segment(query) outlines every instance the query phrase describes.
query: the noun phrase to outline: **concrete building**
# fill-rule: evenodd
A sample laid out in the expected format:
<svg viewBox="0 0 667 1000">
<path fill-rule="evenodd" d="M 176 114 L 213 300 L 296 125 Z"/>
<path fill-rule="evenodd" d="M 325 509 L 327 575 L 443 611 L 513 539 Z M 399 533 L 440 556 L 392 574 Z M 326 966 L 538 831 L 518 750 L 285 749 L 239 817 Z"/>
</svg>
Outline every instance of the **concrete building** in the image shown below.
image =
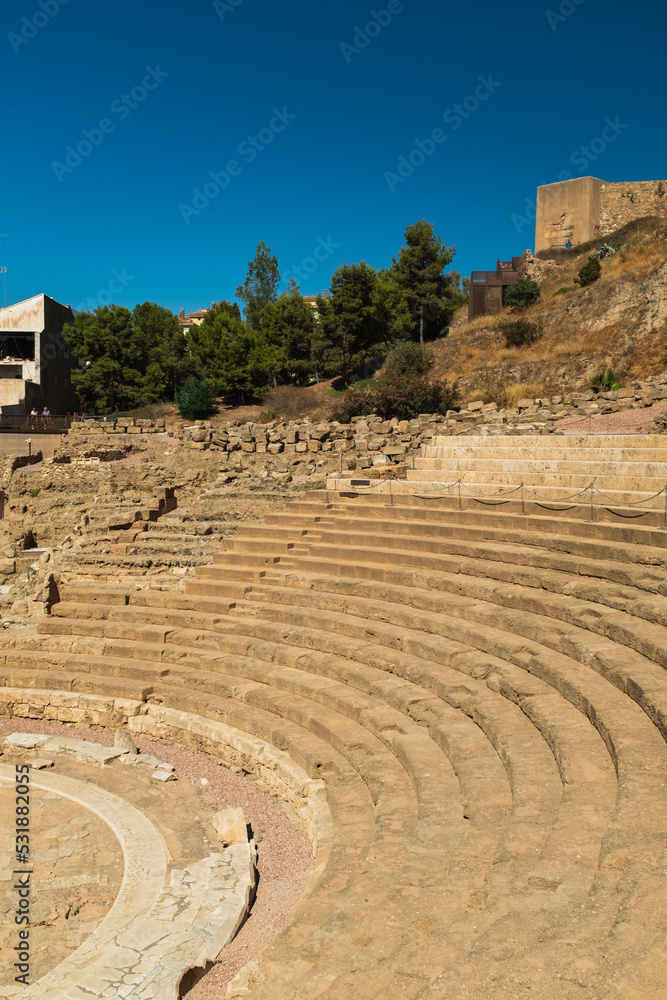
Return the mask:
<svg viewBox="0 0 667 1000">
<path fill-rule="evenodd" d="M 76 399 L 71 383 L 71 369 L 76 363 L 62 335 L 63 326 L 75 322 L 72 309 L 43 294 L 0 309 L 0 413 L 5 414 L 26 414 L 34 407 L 41 411 L 46 405 L 52 414 L 63 414 L 76 409 Z"/>
<path fill-rule="evenodd" d="M 667 182 L 651 181 L 609 183 L 591 176 L 587 176 L 541 186 L 537 188 L 536 211 L 535 254 L 542 250 L 565 247 L 568 242 L 575 246 L 588 241 L 600 239 L 638 218 L 655 215 L 664 210 L 658 188 L 661 183 L 667 189 Z"/>
</svg>

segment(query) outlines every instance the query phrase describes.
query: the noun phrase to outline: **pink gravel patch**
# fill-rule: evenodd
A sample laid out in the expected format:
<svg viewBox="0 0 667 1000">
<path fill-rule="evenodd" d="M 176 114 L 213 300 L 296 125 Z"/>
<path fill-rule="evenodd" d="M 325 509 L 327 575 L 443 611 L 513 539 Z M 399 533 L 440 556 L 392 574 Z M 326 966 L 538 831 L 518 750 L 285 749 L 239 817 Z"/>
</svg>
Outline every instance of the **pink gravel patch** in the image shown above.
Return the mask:
<svg viewBox="0 0 667 1000">
<path fill-rule="evenodd" d="M 662 400 L 642 409 L 632 409 L 606 414 L 598 414 L 589 416 L 568 416 L 563 418 L 555 423 L 556 429 L 567 434 L 588 435 L 586 434 L 645 433 L 650 431 L 653 426 L 653 418 L 667 410 L 667 400 Z"/>
<path fill-rule="evenodd" d="M 305 886 L 312 869 L 312 848 L 306 837 L 288 819 L 276 801 L 261 791 L 252 780 L 234 774 L 226 768 L 216 764 L 207 756 L 140 739 L 136 742 L 142 752 L 152 752 L 173 765 L 179 777 L 198 785 L 203 777 L 208 781 L 208 788 L 219 806 L 242 807 L 255 835 L 258 840 L 258 867 L 259 877 L 256 897 L 249 918 L 206 975 L 186 994 L 189 1000 L 224 1000 L 228 984 L 237 972 L 257 955 L 288 922 L 292 911 Z M 108 746 L 114 743 L 113 733 L 106 730 L 17 718 L 0 721 L 0 744 L 11 732 L 29 732 L 39 734 L 65 734 Z"/>
</svg>

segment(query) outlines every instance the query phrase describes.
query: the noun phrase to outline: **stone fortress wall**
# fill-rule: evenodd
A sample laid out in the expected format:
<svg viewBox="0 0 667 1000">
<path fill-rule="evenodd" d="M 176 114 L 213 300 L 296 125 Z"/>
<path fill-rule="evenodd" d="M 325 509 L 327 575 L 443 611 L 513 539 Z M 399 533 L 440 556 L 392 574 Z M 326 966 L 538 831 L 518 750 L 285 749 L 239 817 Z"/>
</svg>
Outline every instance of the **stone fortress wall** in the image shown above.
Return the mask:
<svg viewBox="0 0 667 1000">
<path fill-rule="evenodd" d="M 667 194 L 661 199 L 657 193 L 659 180 L 609 183 L 594 177 L 581 177 L 538 187 L 536 216 L 535 253 L 555 247 L 563 247 L 568 241 L 575 245 L 605 236 L 636 219 L 657 213 L 663 200 L 667 199 Z"/>
</svg>

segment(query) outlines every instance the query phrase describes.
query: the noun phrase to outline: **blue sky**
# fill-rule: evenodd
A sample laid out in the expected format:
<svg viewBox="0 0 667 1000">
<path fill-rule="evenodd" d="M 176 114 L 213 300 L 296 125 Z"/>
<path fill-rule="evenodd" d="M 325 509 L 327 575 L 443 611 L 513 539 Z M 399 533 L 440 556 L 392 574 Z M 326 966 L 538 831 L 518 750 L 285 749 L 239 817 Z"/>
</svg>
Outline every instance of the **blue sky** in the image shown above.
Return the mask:
<svg viewBox="0 0 667 1000">
<path fill-rule="evenodd" d="M 186 312 L 233 295 L 261 239 L 277 254 L 284 284 L 295 269 L 304 295 L 323 291 L 339 264 L 364 259 L 378 268 L 388 265 L 401 246 L 406 225 L 425 217 L 456 251 L 453 266 L 466 275 L 533 246 L 532 212 L 536 185 L 589 173 L 613 182 L 667 177 L 663 48 L 667 18 L 664 5 L 595 0 L 503 4 L 482 0 L 473 5 L 417 0 L 346 0 L 276 4 L 267 0 L 120 0 L 103 4 L 74 0 L 4 0 L 0 35 L 4 130 L 0 263 L 7 267 L 9 302 L 44 292 L 75 307 L 116 302 L 130 307 L 147 299 Z"/>
</svg>

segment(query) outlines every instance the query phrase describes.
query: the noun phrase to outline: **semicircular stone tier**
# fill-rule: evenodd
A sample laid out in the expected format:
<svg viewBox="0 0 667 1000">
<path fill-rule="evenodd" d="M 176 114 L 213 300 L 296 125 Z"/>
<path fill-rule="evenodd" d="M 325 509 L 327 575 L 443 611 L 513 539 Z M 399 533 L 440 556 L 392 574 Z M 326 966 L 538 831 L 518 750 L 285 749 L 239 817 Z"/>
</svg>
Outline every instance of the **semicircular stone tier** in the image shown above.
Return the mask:
<svg viewBox="0 0 667 1000">
<path fill-rule="evenodd" d="M 79 947 L 50 971 L 29 985 L 0 985 L 0 998 L 34 1000 L 78 1000 L 83 997 L 143 1000 L 177 997 L 182 976 L 191 968 L 202 967 L 216 957 L 246 917 L 250 896 L 254 889 L 254 845 L 238 843 L 191 862 L 181 869 L 169 866 L 168 852 L 162 834 L 145 813 L 124 799 L 95 784 L 94 772 L 87 781 L 56 773 L 44 774 L 33 771 L 29 779 L 31 792 L 42 791 L 73 802 L 99 817 L 118 841 L 123 855 L 123 875 L 119 890 L 106 916 Z M 0 764 L 0 786 L 15 784 L 15 768 Z M 81 741 L 66 740 L 72 751 L 94 752 L 95 747 Z M 32 895 L 39 901 L 39 884 L 32 884 Z"/>
<path fill-rule="evenodd" d="M 230 996 L 255 1000 L 357 999 L 496 1000 L 528 996 L 548 1000 L 630 1000 L 664 996 L 667 920 L 667 747 L 665 741 L 667 701 L 667 536 L 656 519 L 586 522 L 588 509 L 561 512 L 535 508 L 523 518 L 518 504 L 458 511 L 446 501 L 367 496 L 345 499 L 313 494 L 259 525 L 243 527 L 181 593 L 69 584 L 35 633 L 1 637 L 4 710 L 114 725 L 206 751 L 244 767 L 287 801 L 315 841 L 315 870 L 287 928 L 233 981 Z"/>
</svg>

